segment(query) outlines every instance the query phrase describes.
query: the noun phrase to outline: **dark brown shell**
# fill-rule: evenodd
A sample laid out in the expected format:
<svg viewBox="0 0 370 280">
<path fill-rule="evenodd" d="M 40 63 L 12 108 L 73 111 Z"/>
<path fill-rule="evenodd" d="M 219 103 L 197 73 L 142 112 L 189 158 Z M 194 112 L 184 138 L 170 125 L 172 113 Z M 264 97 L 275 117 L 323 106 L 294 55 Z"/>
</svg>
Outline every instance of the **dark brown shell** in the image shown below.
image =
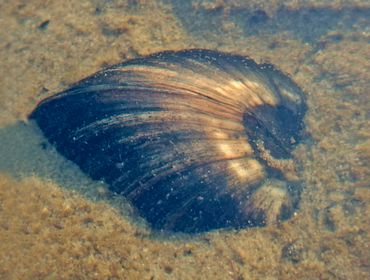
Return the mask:
<svg viewBox="0 0 370 280">
<path fill-rule="evenodd" d="M 185 50 L 176 52 L 168 51 L 137 59 L 130 60 L 103 70 L 79 82 L 68 89 L 41 102 L 31 115 L 48 139 L 62 155 L 71 160 L 94 179 L 106 181 L 112 191 L 127 197 L 154 229 L 189 232 L 199 232 L 219 228 L 257 226 L 276 222 L 291 215 L 298 203 L 300 186 L 291 152 L 300 141 L 306 107 L 303 93 L 290 79 L 272 66 L 265 64 L 259 65 L 249 58 L 208 50 Z"/>
</svg>

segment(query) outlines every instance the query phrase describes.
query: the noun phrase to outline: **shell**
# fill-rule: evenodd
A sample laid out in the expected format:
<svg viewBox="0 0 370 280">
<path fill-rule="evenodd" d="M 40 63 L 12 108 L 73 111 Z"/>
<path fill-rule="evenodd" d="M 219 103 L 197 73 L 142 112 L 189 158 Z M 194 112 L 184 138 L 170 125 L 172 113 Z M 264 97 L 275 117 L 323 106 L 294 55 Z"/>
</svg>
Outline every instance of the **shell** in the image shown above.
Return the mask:
<svg viewBox="0 0 370 280">
<path fill-rule="evenodd" d="M 36 121 L 43 133 L 62 155 L 71 160 L 94 179 L 107 182 L 111 191 L 125 196 L 155 230 L 195 233 L 221 228 L 238 228 L 276 223 L 291 216 L 298 205 L 301 187 L 292 152 L 300 141 L 304 126 L 303 119 L 307 109 L 304 94 L 293 81 L 269 64 L 257 64 L 247 57 L 208 50 L 167 51 L 128 61 L 109 67 L 73 85 L 65 91 L 48 98 L 40 103 L 29 117 Z"/>
</svg>

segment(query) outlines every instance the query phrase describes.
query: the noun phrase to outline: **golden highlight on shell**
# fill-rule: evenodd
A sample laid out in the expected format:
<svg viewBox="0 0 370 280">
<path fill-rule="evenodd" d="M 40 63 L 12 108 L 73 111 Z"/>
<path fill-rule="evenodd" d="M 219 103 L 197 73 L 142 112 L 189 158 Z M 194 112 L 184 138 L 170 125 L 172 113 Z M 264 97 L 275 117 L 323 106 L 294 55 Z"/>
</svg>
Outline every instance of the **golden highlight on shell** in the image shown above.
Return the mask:
<svg viewBox="0 0 370 280">
<path fill-rule="evenodd" d="M 141 58 L 130 60 L 103 70 L 73 85 L 68 89 L 41 102 L 30 116 L 38 125 L 44 134 L 60 153 L 75 163 L 94 179 L 107 181 L 111 191 L 125 196 L 154 229 L 159 230 L 195 233 L 220 228 L 239 228 L 272 224 L 289 217 L 297 207 L 302 188 L 292 152 L 300 142 L 304 125 L 303 120 L 306 109 L 304 94 L 294 82 L 271 65 L 258 64 L 246 57 L 214 51 L 192 50 L 162 52 Z"/>
</svg>

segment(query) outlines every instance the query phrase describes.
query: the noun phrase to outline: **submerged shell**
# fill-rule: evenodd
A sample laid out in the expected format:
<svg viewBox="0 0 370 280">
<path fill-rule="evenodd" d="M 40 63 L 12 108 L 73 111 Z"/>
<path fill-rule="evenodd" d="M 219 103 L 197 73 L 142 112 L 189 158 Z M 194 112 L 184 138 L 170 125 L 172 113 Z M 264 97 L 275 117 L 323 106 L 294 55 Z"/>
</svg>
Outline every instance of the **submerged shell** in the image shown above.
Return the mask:
<svg viewBox="0 0 370 280">
<path fill-rule="evenodd" d="M 299 200 L 300 186 L 291 153 L 300 140 L 306 106 L 303 93 L 289 78 L 269 64 L 258 64 L 246 57 L 207 50 L 186 50 L 176 52 L 168 51 L 137 59 L 130 60 L 103 70 L 79 82 L 63 92 L 42 101 L 31 115 L 50 142 L 54 144 L 60 153 L 77 164 L 81 169 L 95 179 L 107 182 L 111 190 L 126 197 L 154 229 L 189 232 L 200 232 L 217 228 L 257 226 L 276 222 L 291 215 Z"/>
</svg>

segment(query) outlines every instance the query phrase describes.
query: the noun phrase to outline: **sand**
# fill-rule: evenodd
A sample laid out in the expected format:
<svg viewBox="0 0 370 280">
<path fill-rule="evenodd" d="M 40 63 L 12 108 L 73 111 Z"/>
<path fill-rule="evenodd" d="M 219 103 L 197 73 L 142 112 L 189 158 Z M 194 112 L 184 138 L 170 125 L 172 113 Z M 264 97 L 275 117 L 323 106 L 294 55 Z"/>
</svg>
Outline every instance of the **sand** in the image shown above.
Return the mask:
<svg viewBox="0 0 370 280">
<path fill-rule="evenodd" d="M 369 1 L 284 1 L 266 1 L 262 3 L 241 1 L 169 1 L 163 3 L 151 1 L 49 1 L 3 1 L 0 7 L 0 279 L 370 279 L 369 217 L 370 213 L 369 165 L 370 155 L 370 94 Z M 305 121 L 309 140 L 297 150 L 296 154 L 302 164 L 305 187 L 299 208 L 293 218 L 277 226 L 230 231 L 217 231 L 196 236 L 162 236 L 151 233 L 142 221 L 132 218 L 132 210 L 126 202 L 107 193 L 103 182 L 93 182 L 75 166 L 61 157 L 27 118 L 37 102 L 107 65 L 161 50 L 178 50 L 184 48 L 210 48 L 247 55 L 259 62 L 271 62 L 290 75 L 306 92 L 309 109 Z"/>
</svg>

